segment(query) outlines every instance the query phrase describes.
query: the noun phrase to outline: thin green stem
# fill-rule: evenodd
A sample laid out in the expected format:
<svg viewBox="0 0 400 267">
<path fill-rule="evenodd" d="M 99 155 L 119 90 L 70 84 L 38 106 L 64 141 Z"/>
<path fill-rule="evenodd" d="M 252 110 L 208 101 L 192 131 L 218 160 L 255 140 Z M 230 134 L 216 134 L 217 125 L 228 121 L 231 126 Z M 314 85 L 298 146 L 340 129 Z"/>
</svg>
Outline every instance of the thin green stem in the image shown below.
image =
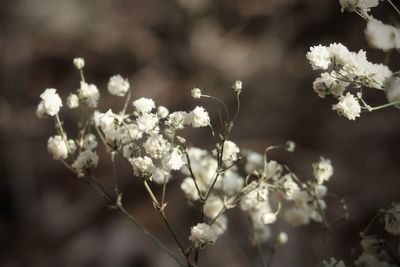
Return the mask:
<svg viewBox="0 0 400 267">
<path fill-rule="evenodd" d="M 366 107 L 362 107 L 365 109 L 370 112 L 381 109 L 392 106 L 398 105 L 400 104 L 400 100 L 398 101 L 391 102 L 380 106 L 372 107 L 371 108 L 368 104 Z"/>
</svg>

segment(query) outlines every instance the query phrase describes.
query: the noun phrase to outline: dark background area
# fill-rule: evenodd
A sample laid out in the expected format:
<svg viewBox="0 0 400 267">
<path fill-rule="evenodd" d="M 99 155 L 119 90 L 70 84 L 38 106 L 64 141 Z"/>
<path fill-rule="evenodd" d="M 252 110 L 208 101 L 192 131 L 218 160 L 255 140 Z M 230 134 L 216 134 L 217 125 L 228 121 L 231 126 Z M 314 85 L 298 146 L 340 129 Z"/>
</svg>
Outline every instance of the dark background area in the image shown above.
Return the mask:
<svg viewBox="0 0 400 267">
<path fill-rule="evenodd" d="M 218 96 L 234 109 L 235 100 L 230 88 L 236 79 L 243 80 L 242 110 L 232 137 L 240 146 L 262 152 L 265 147 L 294 140 L 298 146 L 294 154 L 276 153 L 272 156 L 287 163 L 303 177 L 312 177 L 311 165 L 322 155 L 331 159 L 336 173 L 329 183 L 329 190 L 347 199 L 352 220 L 337 226 L 328 233 L 326 255 L 351 257 L 349 247 L 357 247 L 359 232 L 379 209 L 399 200 L 399 179 L 400 123 L 398 110 L 389 109 L 363 115 L 354 122 L 338 116 L 331 109 L 332 99 L 321 100 L 312 90 L 312 82 L 318 74 L 312 71 L 304 56 L 311 45 L 341 42 L 353 50 L 366 49 L 367 45 L 363 34 L 365 22 L 355 14 L 341 13 L 338 0 L 239 0 L 229 1 L 193 0 L 105 0 L 101 1 L 55 0 L 1 0 L 0 5 L 0 217 L 0 266 L 10 267 L 29 266 L 41 267 L 54 266 L 175 266 L 173 262 L 120 214 L 106 208 L 102 199 L 71 174 L 58 162 L 53 161 L 46 148 L 47 139 L 54 131 L 52 120 L 37 120 L 35 113 L 40 94 L 45 88 L 56 87 L 63 99 L 79 86 L 79 76 L 72 64 L 73 57 L 80 56 L 86 59 L 85 75 L 88 81 L 96 84 L 102 95 L 99 109 L 105 112 L 108 107 L 121 108 L 124 100 L 107 95 L 106 85 L 109 77 L 118 73 L 129 79 L 134 97 L 150 97 L 173 110 L 190 109 L 198 103 L 210 108 L 212 119 L 218 119 L 216 109 L 207 101 L 194 102 L 190 96 L 190 88 L 201 87 L 209 94 Z M 276 251 L 272 266 L 317 266 L 321 259 L 321 228 L 316 225 L 294 228 L 280 222 L 275 229 L 289 232 L 289 243 Z M 130 176 L 130 171 L 122 162 L 118 162 L 118 170 L 124 191 L 124 201 L 128 209 L 170 246 L 174 245 L 140 184 Z M 186 241 L 194 221 L 192 211 L 185 206 L 178 177 L 168 189 L 168 213 L 182 240 Z M 237 252 L 223 238 L 202 252 L 201 266 L 246 266 Z M 229 226 L 238 243 L 252 256 L 245 231 L 238 215 L 234 213 L 238 223 L 232 220 Z M 99 179 L 111 189 L 111 165 L 103 150 L 97 171 Z M 196 146 L 210 147 L 210 140 L 205 131 L 189 131 L 186 136 Z M 394 11 L 383 1 L 373 13 L 387 22 L 394 18 Z M 60 114 L 69 129 L 74 129 L 73 123 L 79 116 L 79 112 L 65 109 Z M 380 51 L 367 49 L 368 58 L 375 62 L 382 62 L 385 55 Z M 373 103 L 384 103 L 385 97 L 379 92 L 371 91 L 367 98 Z M 392 70 L 398 70 L 399 57 L 392 56 Z"/>
</svg>

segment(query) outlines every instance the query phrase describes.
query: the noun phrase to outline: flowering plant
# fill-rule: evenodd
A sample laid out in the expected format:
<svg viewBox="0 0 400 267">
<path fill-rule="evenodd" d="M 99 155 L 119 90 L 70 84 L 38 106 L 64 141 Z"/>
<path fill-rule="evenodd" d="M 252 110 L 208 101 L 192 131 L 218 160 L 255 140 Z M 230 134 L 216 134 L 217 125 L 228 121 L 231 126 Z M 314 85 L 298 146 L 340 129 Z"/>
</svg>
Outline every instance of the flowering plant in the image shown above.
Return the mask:
<svg viewBox="0 0 400 267">
<path fill-rule="evenodd" d="M 107 83 L 108 93 L 116 97 L 124 97 L 125 103 L 119 112 L 97 110 L 101 92 L 96 85 L 86 82 L 84 74 L 85 60 L 77 57 L 73 62 L 80 75 L 80 87 L 68 96 L 66 104 L 69 109 L 85 109 L 86 119 L 78 124 L 78 133 L 75 137 L 64 127 L 60 114 L 63 103 L 55 88 L 46 89 L 40 96 L 41 100 L 37 109 L 38 118 L 53 117 L 55 121 L 56 134 L 48 139 L 47 147 L 53 158 L 61 162 L 76 176 L 95 190 L 106 202 L 109 207 L 119 211 L 181 266 L 199 266 L 201 251 L 212 245 L 228 232 L 229 210 L 236 208 L 249 220 L 249 239 L 257 251 L 263 266 L 270 265 L 272 254 L 265 256 L 263 252 L 266 247 L 271 251 L 288 241 L 287 234 L 274 228 L 278 220 L 282 219 L 294 226 L 305 225 L 316 221 L 325 232 L 335 224 L 349 218 L 348 208 L 343 198 L 328 192 L 327 184 L 335 172 L 330 160 L 322 157 L 312 165 L 312 179 L 304 179 L 295 174 L 285 163 L 270 159 L 270 150 L 282 149 L 290 153 L 295 151 L 295 143 L 291 141 L 281 145 L 267 147 L 262 154 L 241 148 L 231 138 L 241 106 L 240 98 L 244 89 L 241 81 L 235 81 L 231 90 L 236 100 L 236 109 L 233 114 L 223 101 L 199 88 L 192 89 L 191 94 L 194 101 L 201 99 L 210 100 L 220 107 L 220 124 L 211 120 L 208 111 L 203 106 L 197 106 L 190 111 L 170 111 L 167 107 L 157 106 L 153 99 L 143 97 L 132 101 L 129 81 L 119 75 L 112 76 Z M 335 43 L 328 46 L 319 45 L 310 48 L 307 57 L 313 69 L 325 71 L 313 83 L 314 91 L 322 98 L 331 95 L 340 101 L 331 108 L 350 120 L 355 120 L 364 111 L 373 111 L 381 108 L 400 105 L 400 77 L 384 64 L 375 64 L 368 61 L 365 51 L 352 52 L 341 44 Z M 124 193 L 120 190 L 115 161 L 118 156 L 131 168 L 132 177 L 140 181 L 150 200 L 177 246 L 179 255 L 164 244 L 124 206 Z M 355 262 L 357 266 L 399 266 L 399 262 L 385 241 L 371 231 L 371 227 L 380 219 L 387 233 L 398 236 L 400 232 L 400 205 L 394 204 L 388 209 L 380 211 L 362 233 L 362 253 Z M 400 31 L 393 26 L 386 25 L 370 16 L 370 9 L 378 5 L 378 0 L 340 0 L 343 10 L 354 11 L 368 21 L 366 35 L 371 45 L 384 51 L 389 51 L 400 48 Z M 168 218 L 167 187 L 173 179 L 177 180 L 183 177 L 178 183 L 189 207 L 197 211 L 199 215 L 195 224 L 190 226 L 190 235 L 182 241 Z M 105 187 L 96 174 L 96 168 L 101 160 L 98 151 L 102 145 L 113 165 L 113 191 Z M 194 147 L 185 133 L 186 128 L 208 128 L 212 146 L 210 150 Z M 372 108 L 363 97 L 363 88 L 382 90 L 386 95 L 389 103 Z M 330 219 L 326 214 L 328 200 L 332 200 L 341 209 Z M 323 266 L 346 266 L 342 258 L 332 258 L 322 262 Z M 158 186 L 162 187 L 160 195 L 153 189 Z M 355 90 L 356 95 L 348 91 Z"/>
</svg>

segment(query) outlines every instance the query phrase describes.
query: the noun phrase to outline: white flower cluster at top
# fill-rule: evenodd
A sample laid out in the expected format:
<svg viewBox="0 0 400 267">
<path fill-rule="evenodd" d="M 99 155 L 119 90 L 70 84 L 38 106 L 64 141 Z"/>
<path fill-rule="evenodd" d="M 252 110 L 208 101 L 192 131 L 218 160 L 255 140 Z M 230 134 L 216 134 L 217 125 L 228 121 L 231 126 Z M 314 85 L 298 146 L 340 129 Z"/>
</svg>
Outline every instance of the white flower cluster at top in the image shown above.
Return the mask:
<svg viewBox="0 0 400 267">
<path fill-rule="evenodd" d="M 393 73 L 386 64 L 375 64 L 368 61 L 366 56 L 366 52 L 362 50 L 358 52 L 351 52 L 343 45 L 339 43 L 334 43 L 327 46 L 320 45 L 312 47 L 306 56 L 314 70 L 323 70 L 324 72 L 313 83 L 313 88 L 320 98 L 325 98 L 328 94 L 339 99 L 338 104 L 333 105 L 332 109 L 350 120 L 354 120 L 359 117 L 362 110 L 369 111 L 389 106 L 395 106 L 400 107 L 400 84 L 398 81 L 397 73 Z M 371 47 L 379 49 L 385 52 L 389 52 L 400 48 L 400 30 L 394 26 L 385 24 L 375 18 L 369 13 L 371 8 L 375 7 L 379 4 L 379 0 L 339 0 L 343 10 L 357 13 L 367 21 L 365 32 L 366 39 Z M 389 104 L 373 108 L 364 101 L 362 91 L 363 88 L 371 88 L 385 91 Z M 356 94 L 346 91 L 353 88 L 359 93 Z"/>
</svg>

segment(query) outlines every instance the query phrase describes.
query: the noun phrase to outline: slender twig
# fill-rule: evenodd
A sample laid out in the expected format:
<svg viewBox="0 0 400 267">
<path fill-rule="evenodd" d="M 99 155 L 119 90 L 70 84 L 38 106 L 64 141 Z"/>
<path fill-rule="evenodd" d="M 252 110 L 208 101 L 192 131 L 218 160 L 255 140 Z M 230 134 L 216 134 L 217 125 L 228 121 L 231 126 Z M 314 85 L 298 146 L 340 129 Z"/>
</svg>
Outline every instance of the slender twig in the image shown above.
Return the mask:
<svg viewBox="0 0 400 267">
<path fill-rule="evenodd" d="M 387 0 L 387 3 L 388 1 L 390 5 L 394 8 L 396 12 L 400 15 L 400 11 L 394 4 L 391 0 Z"/>
</svg>

